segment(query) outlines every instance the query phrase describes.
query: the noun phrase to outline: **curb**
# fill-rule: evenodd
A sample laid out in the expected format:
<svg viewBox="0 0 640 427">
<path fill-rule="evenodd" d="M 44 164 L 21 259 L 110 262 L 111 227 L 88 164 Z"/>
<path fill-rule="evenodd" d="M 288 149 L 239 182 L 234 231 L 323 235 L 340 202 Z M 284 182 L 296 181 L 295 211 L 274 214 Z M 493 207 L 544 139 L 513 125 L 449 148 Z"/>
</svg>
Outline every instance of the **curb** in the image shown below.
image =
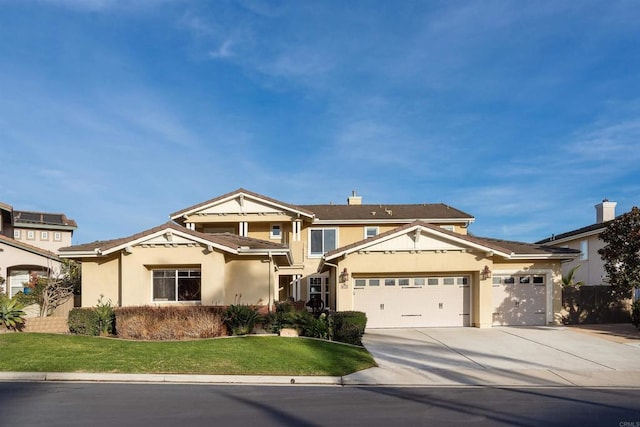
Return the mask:
<svg viewBox="0 0 640 427">
<path fill-rule="evenodd" d="M 153 383 L 232 384 L 261 385 L 326 385 L 343 386 L 342 377 L 326 376 L 262 376 L 228 375 L 200 375 L 178 374 L 126 374 L 84 373 L 40 372 L 0 372 L 0 381 L 5 382 L 13 381 L 22 382 L 94 382 L 117 383 Z"/>
</svg>

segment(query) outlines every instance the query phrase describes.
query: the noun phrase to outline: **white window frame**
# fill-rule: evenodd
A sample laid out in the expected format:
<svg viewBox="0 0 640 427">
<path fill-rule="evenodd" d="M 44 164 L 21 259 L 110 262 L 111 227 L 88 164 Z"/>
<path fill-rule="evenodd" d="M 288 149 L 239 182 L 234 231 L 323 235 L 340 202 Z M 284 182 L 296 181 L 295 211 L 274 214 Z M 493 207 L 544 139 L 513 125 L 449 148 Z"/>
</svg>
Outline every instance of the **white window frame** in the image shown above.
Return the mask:
<svg viewBox="0 0 640 427">
<path fill-rule="evenodd" d="M 364 239 L 366 239 L 377 236 L 379 233 L 379 227 L 377 226 L 365 226 L 364 229 Z M 372 235 L 369 235 L 369 230 L 373 230 L 374 231 Z"/>
<path fill-rule="evenodd" d="M 62 234 L 59 232 L 54 232 L 53 237 L 54 241 L 61 241 L 62 239 Z"/>
<path fill-rule="evenodd" d="M 282 239 L 282 224 L 280 223 L 274 223 L 270 225 L 270 239 Z M 278 234 L 275 234 L 274 231 L 276 229 L 278 230 Z"/>
<path fill-rule="evenodd" d="M 20 239 L 21 237 L 21 230 L 14 229 L 14 239 Z"/>
<path fill-rule="evenodd" d="M 40 240 L 43 241 L 48 241 L 49 239 L 49 233 L 46 231 L 41 231 L 40 234 Z"/>
<path fill-rule="evenodd" d="M 580 260 L 585 261 L 589 259 L 588 249 L 589 250 L 588 240 L 585 239 L 580 241 L 580 252 L 581 250 Z"/>
<path fill-rule="evenodd" d="M 27 239 L 30 240 L 35 240 L 35 232 L 32 230 L 28 230 L 27 233 Z"/>
<path fill-rule="evenodd" d="M 316 228 L 310 228 L 308 231 L 308 258 L 320 258 L 326 253 L 339 247 L 339 232 L 338 228 L 332 227 L 320 227 Z M 317 231 L 319 230 L 323 231 L 322 246 L 322 252 L 316 253 L 312 251 L 312 231 Z M 324 231 L 328 230 L 335 230 L 335 248 L 327 249 L 325 245 L 325 240 Z"/>
<path fill-rule="evenodd" d="M 440 229 L 441 228 L 448 231 L 455 232 L 455 226 L 453 225 L 440 225 Z"/>
<path fill-rule="evenodd" d="M 201 303 L 202 299 L 202 269 L 198 267 L 199 268 L 175 268 L 168 267 L 164 268 L 155 268 L 151 270 L 151 284 L 150 297 L 152 304 L 159 304 L 157 303 L 165 304 L 165 303 L 169 304 L 173 303 L 184 304 L 196 304 Z M 179 291 L 178 286 L 179 272 L 181 271 L 198 271 L 200 274 L 200 299 L 196 300 L 178 300 Z M 167 299 L 155 299 L 154 294 L 154 272 L 158 271 L 175 271 L 174 283 L 175 289 L 175 299 L 171 300 Z"/>
<path fill-rule="evenodd" d="M 330 292 L 329 277 L 326 273 L 322 275 L 312 275 L 308 277 L 307 282 L 307 296 L 310 301 L 314 295 L 320 295 L 325 305 L 325 309 L 329 309 L 330 296 Z M 311 292 L 311 286 L 320 286 L 320 292 Z M 314 282 L 319 281 L 319 284 Z"/>
</svg>

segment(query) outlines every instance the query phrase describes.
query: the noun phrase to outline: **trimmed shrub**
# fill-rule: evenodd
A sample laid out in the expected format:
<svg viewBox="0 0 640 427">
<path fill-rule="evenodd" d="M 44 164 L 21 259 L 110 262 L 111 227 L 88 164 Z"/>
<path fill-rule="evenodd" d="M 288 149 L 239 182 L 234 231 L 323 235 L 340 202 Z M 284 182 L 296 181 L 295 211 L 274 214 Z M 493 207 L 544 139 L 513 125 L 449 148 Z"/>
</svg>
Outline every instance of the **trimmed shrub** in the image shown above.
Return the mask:
<svg viewBox="0 0 640 427">
<path fill-rule="evenodd" d="M 68 323 L 69 331 L 74 334 L 83 335 L 96 336 L 100 335 L 100 323 L 98 315 L 94 308 L 74 308 L 69 312 L 68 319 Z"/>
<path fill-rule="evenodd" d="M 224 322 L 225 308 L 214 306 L 191 306 L 157 307 L 142 306 L 144 307 L 124 307 L 115 309 L 116 332 L 118 337 L 128 339 L 161 340 L 172 340 L 219 337 L 226 334 Z"/>
<path fill-rule="evenodd" d="M 362 342 L 361 339 L 364 334 L 367 320 L 365 312 L 351 311 L 345 311 L 343 312 L 336 312 L 331 315 L 333 324 L 333 340 L 350 344 L 361 346 Z"/>
<path fill-rule="evenodd" d="M 230 305 L 227 309 L 224 316 L 224 322 L 229 331 L 232 335 L 245 335 L 251 333 L 255 325 L 260 320 L 261 316 L 255 307 L 248 305 L 237 304 L 239 305 Z"/>
</svg>

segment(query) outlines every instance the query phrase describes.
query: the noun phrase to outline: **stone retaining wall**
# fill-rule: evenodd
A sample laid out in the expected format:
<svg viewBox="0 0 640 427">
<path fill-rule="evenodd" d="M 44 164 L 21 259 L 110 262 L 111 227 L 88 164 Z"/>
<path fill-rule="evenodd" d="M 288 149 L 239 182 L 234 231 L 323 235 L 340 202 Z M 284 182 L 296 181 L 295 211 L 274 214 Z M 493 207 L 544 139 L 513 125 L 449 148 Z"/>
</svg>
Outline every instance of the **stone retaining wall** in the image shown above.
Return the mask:
<svg viewBox="0 0 640 427">
<path fill-rule="evenodd" d="M 25 325 L 24 332 L 31 332 L 54 333 L 65 334 L 69 333 L 67 322 L 67 318 L 61 317 L 48 317 L 44 318 L 34 317 L 27 317 L 25 320 Z"/>
</svg>

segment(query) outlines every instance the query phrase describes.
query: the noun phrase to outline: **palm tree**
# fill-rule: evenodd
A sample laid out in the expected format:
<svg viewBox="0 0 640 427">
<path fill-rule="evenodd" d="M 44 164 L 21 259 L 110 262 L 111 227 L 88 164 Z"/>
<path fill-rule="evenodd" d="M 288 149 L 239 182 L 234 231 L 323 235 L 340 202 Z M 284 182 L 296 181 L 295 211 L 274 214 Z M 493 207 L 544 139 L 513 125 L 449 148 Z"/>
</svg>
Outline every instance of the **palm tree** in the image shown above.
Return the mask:
<svg viewBox="0 0 640 427">
<path fill-rule="evenodd" d="M 570 272 L 566 275 L 562 277 L 562 286 L 565 287 L 576 287 L 576 288 L 581 286 L 584 285 L 584 281 L 574 282 L 574 277 L 577 270 L 577 269 L 581 267 L 581 264 L 578 264 L 569 271 Z"/>
</svg>

